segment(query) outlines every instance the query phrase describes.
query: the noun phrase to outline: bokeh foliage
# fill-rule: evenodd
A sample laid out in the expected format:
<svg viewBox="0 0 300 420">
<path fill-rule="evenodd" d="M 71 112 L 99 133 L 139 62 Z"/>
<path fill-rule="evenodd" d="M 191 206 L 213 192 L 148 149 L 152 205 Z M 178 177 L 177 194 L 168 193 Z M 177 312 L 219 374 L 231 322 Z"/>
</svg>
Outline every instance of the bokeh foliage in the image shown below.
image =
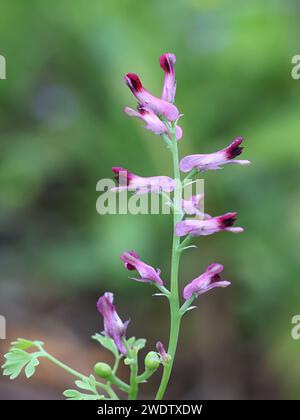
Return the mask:
<svg viewBox="0 0 300 420">
<path fill-rule="evenodd" d="M 199 240 L 199 249 L 185 257 L 181 274 L 183 283 L 199 274 L 210 262 L 218 261 L 226 265 L 226 277 L 234 282 L 231 290 L 222 291 L 231 309 L 243 340 L 252 337 L 265 355 L 271 367 L 281 379 L 282 396 L 299 397 L 300 375 L 299 358 L 300 344 L 290 339 L 291 317 L 300 312 L 299 251 L 300 220 L 299 216 L 300 196 L 299 190 L 300 128 L 299 120 L 300 82 L 291 78 L 291 57 L 299 52 L 300 8 L 297 1 L 179 0 L 151 1 L 123 0 L 58 1 L 14 0 L 1 7 L 0 24 L 1 52 L 7 59 L 7 81 L 0 81 L 0 116 L 1 138 L 0 194 L 1 264 L 2 277 L 20 278 L 25 282 L 34 282 L 37 288 L 52 288 L 62 294 L 76 294 L 88 289 L 94 292 L 108 288 L 138 299 L 147 299 L 150 290 L 130 283 L 118 257 L 124 250 L 135 249 L 149 262 L 162 268 L 163 277 L 168 279 L 171 235 L 171 220 L 166 216 L 99 216 L 95 210 L 97 180 L 111 176 L 111 167 L 118 164 L 144 176 L 171 174 L 170 157 L 161 140 L 142 129 L 140 122 L 125 117 L 122 107 L 136 103 L 121 80 L 128 70 L 140 74 L 146 86 L 156 94 L 160 93 L 163 75 L 158 65 L 158 56 L 167 50 L 177 54 L 177 104 L 183 115 L 184 138 L 181 143 L 181 154 L 211 152 L 223 147 L 239 134 L 245 137 L 245 157 L 254 161 L 250 168 L 231 167 L 205 175 L 206 211 L 214 215 L 234 210 L 240 211 L 239 224 L 247 230 L 242 236 L 223 234 Z"/>
</svg>

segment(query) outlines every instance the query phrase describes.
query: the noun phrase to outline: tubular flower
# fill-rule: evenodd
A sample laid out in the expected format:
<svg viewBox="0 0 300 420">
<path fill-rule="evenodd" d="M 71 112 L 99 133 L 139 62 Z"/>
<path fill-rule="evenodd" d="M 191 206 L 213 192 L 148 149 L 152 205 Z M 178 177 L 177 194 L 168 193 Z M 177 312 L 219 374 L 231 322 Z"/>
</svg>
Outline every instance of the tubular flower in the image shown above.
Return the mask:
<svg viewBox="0 0 300 420">
<path fill-rule="evenodd" d="M 185 214 L 192 215 L 196 215 L 200 217 L 204 217 L 203 213 L 200 209 L 202 203 L 204 199 L 204 194 L 197 194 L 186 200 L 184 198 L 182 201 L 182 208 Z"/>
<path fill-rule="evenodd" d="M 112 170 L 116 176 L 115 176 L 118 186 L 111 189 L 113 191 L 119 191 L 126 190 L 135 192 L 137 194 L 155 193 L 168 192 L 172 192 L 175 187 L 175 182 L 172 178 L 165 176 L 141 177 L 134 174 L 121 167 L 113 167 Z"/>
<path fill-rule="evenodd" d="M 118 349 L 122 354 L 126 354 L 126 350 L 122 340 L 125 336 L 126 331 L 129 321 L 123 323 L 117 313 L 113 304 L 113 293 L 107 292 L 102 296 L 100 297 L 97 303 L 97 308 L 100 313 L 103 317 L 104 321 L 104 334 L 109 337 L 113 339 Z"/>
<path fill-rule="evenodd" d="M 179 117 L 179 112 L 176 106 L 162 99 L 156 97 L 144 88 L 139 78 L 136 74 L 132 73 L 128 73 L 124 78 L 125 82 L 132 92 L 137 99 L 140 105 L 148 109 L 152 110 L 155 114 L 164 116 L 167 120 L 172 121 L 176 121 Z"/>
<path fill-rule="evenodd" d="M 151 283 L 153 282 L 162 287 L 163 282 L 160 276 L 161 271 L 159 269 L 155 269 L 151 266 L 143 262 L 135 251 L 128 251 L 130 252 L 125 252 L 121 255 L 121 259 L 124 263 L 125 267 L 129 270 L 136 270 L 139 274 L 141 278 L 131 278 L 137 281 Z"/>
<path fill-rule="evenodd" d="M 161 362 L 164 364 L 168 363 L 171 359 L 170 355 L 167 353 L 162 343 L 161 342 L 157 342 L 156 344 L 156 348 L 158 353 L 160 357 Z"/>
<path fill-rule="evenodd" d="M 176 90 L 175 69 L 176 57 L 175 55 L 170 53 L 165 53 L 167 54 L 163 54 L 160 58 L 160 66 L 164 71 L 165 74 L 162 95 L 162 99 L 168 102 L 173 103 L 174 101 Z"/>
<path fill-rule="evenodd" d="M 189 172 L 194 169 L 204 172 L 204 171 L 211 170 L 221 169 L 223 165 L 228 164 L 232 164 L 249 165 L 251 162 L 248 160 L 235 160 L 233 159 L 242 153 L 243 149 L 240 145 L 244 139 L 242 137 L 238 137 L 228 146 L 226 148 L 214 153 L 206 154 L 199 154 L 189 155 L 180 160 L 180 168 L 182 172 Z"/>
<path fill-rule="evenodd" d="M 184 236 L 188 234 L 195 236 L 205 236 L 213 234 L 220 231 L 229 231 L 234 233 L 238 233 L 243 232 L 244 229 L 240 227 L 233 227 L 233 225 L 236 220 L 237 212 L 229 212 L 223 215 L 215 217 L 210 217 L 203 220 L 199 219 L 191 219 L 182 221 L 176 224 L 176 236 Z"/>
<path fill-rule="evenodd" d="M 193 295 L 198 296 L 209 291 L 214 288 L 219 287 L 225 288 L 231 284 L 230 282 L 225 280 L 221 280 L 220 273 L 225 269 L 221 264 L 213 263 L 207 267 L 206 271 L 187 285 L 184 289 L 183 294 L 184 299 L 187 300 L 193 297 Z"/>
<path fill-rule="evenodd" d="M 135 110 L 129 107 L 125 107 L 124 111 L 127 115 L 132 117 L 136 117 L 142 120 L 146 123 L 145 128 L 153 132 L 158 135 L 168 134 L 169 132 L 166 126 L 153 111 L 144 107 L 145 106 L 138 105 L 137 110 Z M 176 126 L 176 134 L 177 140 L 180 140 L 182 136 L 182 129 L 178 126 Z"/>
</svg>

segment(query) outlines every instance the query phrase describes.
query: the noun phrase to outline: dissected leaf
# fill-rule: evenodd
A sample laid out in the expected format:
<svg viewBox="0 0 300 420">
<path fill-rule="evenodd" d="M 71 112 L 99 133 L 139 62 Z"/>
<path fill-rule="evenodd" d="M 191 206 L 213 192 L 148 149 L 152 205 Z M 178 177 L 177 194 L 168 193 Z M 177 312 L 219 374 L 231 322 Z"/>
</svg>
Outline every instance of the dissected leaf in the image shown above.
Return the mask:
<svg viewBox="0 0 300 420">
<path fill-rule="evenodd" d="M 97 341 L 105 348 L 113 353 L 115 357 L 118 357 L 119 353 L 117 347 L 112 339 L 101 334 L 97 333 L 93 335 L 92 338 Z"/>
<path fill-rule="evenodd" d="M 93 375 L 90 375 L 90 377 L 75 381 L 75 384 L 81 389 L 93 392 L 90 394 L 84 394 L 77 390 L 71 389 L 64 391 L 63 395 L 69 400 L 101 400 L 105 399 L 105 396 L 103 395 L 98 394 L 96 387 L 96 381 Z"/>
<path fill-rule="evenodd" d="M 11 344 L 13 348 L 18 348 L 24 350 L 28 349 L 29 348 L 34 346 L 34 342 L 31 341 L 26 339 L 18 338 L 17 341 L 12 342 Z"/>
<path fill-rule="evenodd" d="M 134 337 L 130 337 L 132 338 L 127 339 L 127 343 L 131 348 L 136 340 L 136 338 Z"/>
<path fill-rule="evenodd" d="M 82 380 L 78 380 L 76 381 L 75 382 L 76 386 L 81 389 L 86 390 L 90 390 L 90 385 L 84 381 Z"/>
<path fill-rule="evenodd" d="M 3 376 L 9 376 L 11 380 L 17 378 L 23 369 L 25 368 L 25 374 L 27 378 L 31 377 L 35 372 L 35 368 L 39 363 L 38 358 L 42 354 L 39 352 L 29 353 L 18 347 L 12 347 L 8 353 L 4 355 L 6 362 L 2 366 L 3 370 Z M 26 345 L 30 345 L 27 341 Z M 25 342 L 21 345 L 25 346 Z"/>
<path fill-rule="evenodd" d="M 97 394 L 98 395 L 92 394 L 84 394 L 76 390 L 71 389 L 64 391 L 63 394 L 67 399 L 68 400 L 102 400 L 106 398 L 104 397 L 106 396 Z"/>
<path fill-rule="evenodd" d="M 96 382 L 95 377 L 92 375 L 91 375 L 87 378 L 85 378 L 81 380 L 76 380 L 75 383 L 77 387 L 81 389 L 86 390 L 93 391 L 91 392 L 97 393 Z"/>
<path fill-rule="evenodd" d="M 145 347 L 146 343 L 146 339 L 137 339 L 133 345 L 133 347 L 135 347 L 138 351 Z"/>
<path fill-rule="evenodd" d="M 127 342 L 130 347 L 134 348 L 138 351 L 145 347 L 146 343 L 146 339 L 141 338 L 139 339 L 134 338 L 136 337 L 132 337 L 128 339 Z"/>
<path fill-rule="evenodd" d="M 27 378 L 29 378 L 34 375 L 36 366 L 38 366 L 40 362 L 39 362 L 38 358 L 32 358 L 32 359 L 27 365 L 25 368 L 25 374 Z"/>
<path fill-rule="evenodd" d="M 44 343 L 40 341 L 32 341 L 27 339 L 19 338 L 17 339 L 18 340 L 11 343 L 12 348 L 18 348 L 24 350 L 26 350 L 32 347 L 40 345 L 44 345 Z"/>
</svg>

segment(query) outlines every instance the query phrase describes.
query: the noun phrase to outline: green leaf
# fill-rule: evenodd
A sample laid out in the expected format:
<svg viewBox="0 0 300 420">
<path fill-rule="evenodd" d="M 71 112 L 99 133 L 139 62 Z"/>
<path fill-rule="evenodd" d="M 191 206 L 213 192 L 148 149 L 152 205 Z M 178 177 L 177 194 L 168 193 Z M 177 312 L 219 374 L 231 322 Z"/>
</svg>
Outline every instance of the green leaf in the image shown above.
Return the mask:
<svg viewBox="0 0 300 420">
<path fill-rule="evenodd" d="M 138 351 L 145 347 L 146 343 L 146 339 L 137 339 L 133 345 L 133 348 L 134 346 L 137 350 Z"/>
<path fill-rule="evenodd" d="M 76 390 L 71 389 L 64 391 L 63 394 L 67 399 L 68 400 L 103 400 L 106 398 L 104 397 L 106 396 L 97 394 L 98 395 L 92 394 L 84 394 Z"/>
<path fill-rule="evenodd" d="M 3 371 L 3 376 L 9 376 L 11 380 L 17 378 L 23 369 L 25 368 L 25 374 L 27 378 L 31 377 L 35 372 L 35 367 L 39 364 L 38 357 L 42 355 L 41 352 L 29 353 L 18 347 L 12 347 L 8 353 L 4 355 L 6 362 L 2 365 Z M 22 342 L 22 347 L 26 344 Z M 26 345 L 29 345 L 27 342 Z"/>
<path fill-rule="evenodd" d="M 142 339 L 137 339 L 134 337 L 132 337 L 127 340 L 128 345 L 132 348 L 135 348 L 137 352 L 138 351 L 145 347 L 146 343 L 146 339 L 140 338 Z"/>
<path fill-rule="evenodd" d="M 92 338 L 97 341 L 105 348 L 113 353 L 115 357 L 119 357 L 119 353 L 117 347 L 112 339 L 101 334 L 97 333 L 93 335 Z"/>
<path fill-rule="evenodd" d="M 130 337 L 132 338 L 127 339 L 127 343 L 131 348 L 136 340 L 136 338 L 134 337 Z"/>
<path fill-rule="evenodd" d="M 11 343 L 12 347 L 17 348 L 24 350 L 28 349 L 29 348 L 34 346 L 34 342 L 31 341 L 26 339 L 18 338 L 17 341 L 15 341 Z"/>
<path fill-rule="evenodd" d="M 32 358 L 30 362 L 29 362 L 25 368 L 25 374 L 27 378 L 29 378 L 34 375 L 36 368 L 39 364 L 40 363 L 38 359 L 39 358 Z"/>
<path fill-rule="evenodd" d="M 98 394 L 96 386 L 96 381 L 93 375 L 89 375 L 91 376 L 88 378 L 84 378 L 81 380 L 76 380 L 75 383 L 78 388 L 88 391 L 91 391 L 91 394 L 85 394 L 73 389 L 71 389 L 64 391 L 63 395 L 69 400 L 101 400 L 105 399 L 105 396 L 103 395 Z"/>
<path fill-rule="evenodd" d="M 12 348 L 18 348 L 24 350 L 26 350 L 32 347 L 40 345 L 44 345 L 44 343 L 40 341 L 33 341 L 21 338 L 18 338 L 17 341 L 12 342 L 11 344 Z"/>
<path fill-rule="evenodd" d="M 86 390 L 93 391 L 91 392 L 97 393 L 96 382 L 96 381 L 93 375 L 89 375 L 91 376 L 82 380 L 76 380 L 75 383 L 77 387 L 81 389 Z"/>
</svg>

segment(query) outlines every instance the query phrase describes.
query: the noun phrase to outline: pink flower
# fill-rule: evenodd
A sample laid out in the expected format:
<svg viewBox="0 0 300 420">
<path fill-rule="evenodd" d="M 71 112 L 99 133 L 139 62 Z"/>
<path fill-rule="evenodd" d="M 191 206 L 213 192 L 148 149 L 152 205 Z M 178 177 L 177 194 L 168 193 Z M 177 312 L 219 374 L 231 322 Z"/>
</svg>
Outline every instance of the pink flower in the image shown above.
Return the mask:
<svg viewBox="0 0 300 420">
<path fill-rule="evenodd" d="M 144 88 L 138 76 L 132 73 L 128 73 L 124 78 L 125 82 L 132 92 L 137 99 L 140 105 L 148 109 L 152 110 L 155 114 L 163 116 L 170 121 L 176 121 L 179 116 L 179 112 L 176 106 L 162 99 L 157 98 Z"/>
<path fill-rule="evenodd" d="M 129 321 L 123 323 L 117 313 L 113 304 L 113 293 L 106 292 L 103 296 L 100 297 L 97 303 L 97 308 L 100 313 L 103 317 L 104 321 L 104 334 L 109 337 L 113 339 L 118 349 L 122 354 L 126 354 L 126 350 L 122 340 L 125 336 L 126 331 Z"/>
<path fill-rule="evenodd" d="M 229 212 L 220 216 L 207 218 L 203 220 L 199 219 L 190 219 L 179 222 L 176 226 L 176 236 L 184 236 L 189 234 L 193 236 L 205 236 L 213 234 L 220 231 L 229 231 L 234 233 L 238 233 L 243 232 L 243 228 L 239 227 L 233 227 L 233 225 L 236 220 L 237 212 Z"/>
<path fill-rule="evenodd" d="M 230 282 L 225 280 L 221 280 L 220 274 L 225 268 L 220 264 L 215 263 L 208 266 L 205 272 L 201 275 L 188 284 L 184 289 L 183 294 L 184 299 L 187 300 L 193 297 L 193 295 L 198 296 L 209 291 L 214 288 L 219 287 L 225 288 L 231 284 Z"/>
<path fill-rule="evenodd" d="M 135 251 L 128 251 L 130 252 L 125 252 L 121 255 L 121 259 L 124 263 L 125 267 L 129 270 L 136 270 L 139 274 L 141 278 L 131 278 L 134 280 L 142 282 L 148 282 L 152 283 L 153 282 L 162 287 L 163 282 L 160 276 L 160 269 L 155 269 L 151 266 L 143 262 Z"/>
<path fill-rule="evenodd" d="M 204 217 L 203 211 L 202 213 L 199 208 L 201 204 L 204 199 L 204 194 L 193 195 L 190 199 L 184 200 L 183 198 L 182 203 L 182 207 L 185 214 L 192 215 L 196 215 L 200 217 Z"/>
<path fill-rule="evenodd" d="M 176 57 L 175 55 L 170 53 L 165 53 L 167 54 L 163 54 L 160 58 L 160 66 L 164 71 L 165 75 L 164 78 L 164 82 L 162 94 L 162 99 L 168 102 L 173 103 L 174 101 L 176 90 L 175 69 Z"/>
<path fill-rule="evenodd" d="M 167 134 L 169 133 L 166 126 L 153 111 L 144 107 L 145 106 L 138 105 L 137 110 L 135 110 L 129 107 L 125 107 L 124 112 L 129 116 L 136 117 L 142 120 L 146 123 L 145 128 L 153 132 L 158 135 Z M 181 139 L 182 135 L 182 129 L 178 126 L 176 126 L 176 134 L 177 140 Z"/>
<path fill-rule="evenodd" d="M 165 365 L 166 363 L 170 362 L 171 358 L 171 357 L 166 351 L 162 343 L 161 342 L 157 342 L 156 344 L 156 348 L 158 353 L 160 357 L 161 362 Z"/>
<path fill-rule="evenodd" d="M 214 153 L 206 154 L 201 154 L 189 155 L 180 160 L 180 168 L 182 172 L 189 172 L 194 169 L 201 171 L 221 169 L 222 165 L 229 164 L 234 164 L 247 165 L 251 163 L 249 160 L 232 160 L 236 157 L 242 153 L 243 147 L 239 147 L 242 142 L 244 138 L 238 137 L 226 148 Z"/>
<path fill-rule="evenodd" d="M 174 190 L 175 186 L 175 182 L 172 178 L 165 176 L 141 177 L 134 174 L 121 167 L 113 167 L 112 170 L 115 174 L 115 178 L 119 186 L 111 189 L 113 191 L 119 191 L 126 190 L 135 192 L 137 194 L 153 193 L 170 192 Z"/>
</svg>

